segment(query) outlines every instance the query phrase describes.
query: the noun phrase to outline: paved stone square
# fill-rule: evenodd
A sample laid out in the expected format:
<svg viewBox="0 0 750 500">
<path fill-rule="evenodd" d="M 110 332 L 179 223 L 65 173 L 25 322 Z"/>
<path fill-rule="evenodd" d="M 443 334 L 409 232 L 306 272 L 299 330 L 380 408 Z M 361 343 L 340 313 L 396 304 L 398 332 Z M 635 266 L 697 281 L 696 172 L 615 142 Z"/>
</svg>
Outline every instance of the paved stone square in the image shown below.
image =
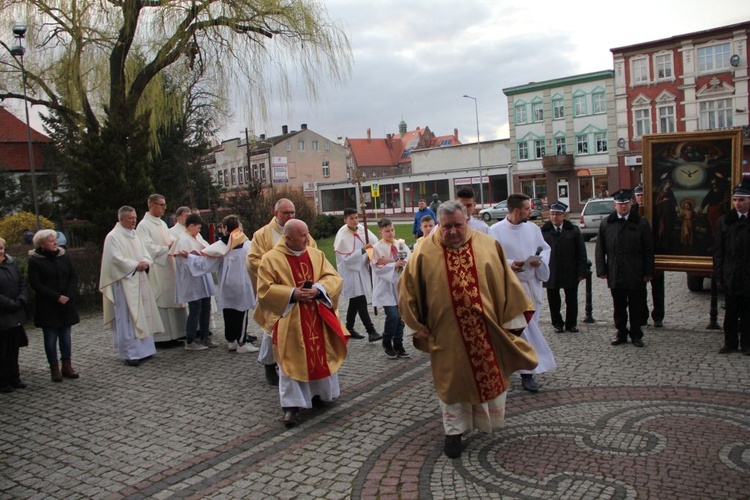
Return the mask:
<svg viewBox="0 0 750 500">
<path fill-rule="evenodd" d="M 29 388 L 0 396 L 0 498 L 376 498 L 659 498 L 749 498 L 750 478 L 750 356 L 716 354 L 723 341 L 721 332 L 707 330 L 710 293 L 689 293 L 683 273 L 668 273 L 665 328 L 645 328 L 644 349 L 608 344 L 613 331 L 610 295 L 603 280 L 594 279 L 594 324 L 583 324 L 584 286 L 580 287 L 580 333 L 553 334 L 547 310 L 541 311 L 541 324 L 558 362 L 558 370 L 538 377 L 543 389 L 535 395 L 523 391 L 516 375 L 507 402 L 506 427 L 491 434 L 474 433 L 466 438 L 463 456 L 452 461 L 442 454 L 443 432 L 427 356 L 411 348 L 411 359 L 387 360 L 379 346 L 351 339 L 349 356 L 341 372 L 342 395 L 330 408 L 304 412 L 302 425 L 288 431 L 282 426 L 277 390 L 267 384 L 255 354 L 238 354 L 221 348 L 189 353 L 180 346 L 159 346 L 157 356 L 134 369 L 115 359 L 110 333 L 102 328 L 100 315 L 89 315 L 73 330 L 74 363 L 82 378 L 53 384 L 50 380 L 39 329 L 29 328 L 30 346 L 21 350 L 21 372 Z M 218 314 L 214 337 L 224 339 Z M 591 259 L 595 245 L 586 244 Z M 382 327 L 382 310 L 375 320 Z"/>
</svg>

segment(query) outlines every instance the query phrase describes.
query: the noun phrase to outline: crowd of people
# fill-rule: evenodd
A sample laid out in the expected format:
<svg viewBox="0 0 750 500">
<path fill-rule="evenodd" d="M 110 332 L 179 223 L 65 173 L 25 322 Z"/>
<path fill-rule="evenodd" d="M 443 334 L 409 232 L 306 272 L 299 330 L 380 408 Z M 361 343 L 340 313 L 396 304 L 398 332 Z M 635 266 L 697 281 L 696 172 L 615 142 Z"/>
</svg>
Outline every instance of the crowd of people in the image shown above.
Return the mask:
<svg viewBox="0 0 750 500">
<path fill-rule="evenodd" d="M 222 219 L 220 237 L 211 245 L 201 235 L 203 220 L 186 206 L 176 209 L 172 229 L 165 224 L 166 199 L 157 193 L 148 198 L 148 210 L 139 223 L 135 207 L 122 206 L 117 213 L 118 221 L 104 240 L 100 284 L 105 325 L 111 327 L 116 355 L 133 368 L 156 353 L 155 341 L 183 338 L 185 351 L 197 352 L 218 346 L 210 332 L 213 308 L 222 309 L 227 350 L 242 353 L 257 352 L 268 382 L 278 388 L 284 426 L 298 425 L 301 409 L 325 406 L 340 395 L 338 372 L 346 358 L 349 339 L 380 340 L 385 357 L 395 360 L 411 357 L 404 340 L 410 335 L 415 348 L 430 355 L 434 385 L 440 405 L 445 432 L 444 453 L 453 459 L 461 454 L 463 435 L 475 429 L 486 432 L 503 425 L 506 396 L 512 374 L 519 372 L 523 389 L 536 394 L 541 388 L 533 375 L 553 371 L 557 364 L 538 322 L 545 288 L 554 332 L 578 333 L 578 285 L 587 275 L 587 253 L 580 230 L 567 219 L 567 205 L 558 201 L 549 206 L 550 218 L 542 227 L 528 223 L 531 207 L 528 195 L 510 194 L 507 218 L 491 227 L 473 217 L 475 198 L 471 187 L 461 187 L 453 200 L 441 202 L 433 195 L 434 212 L 421 199 L 412 230 L 416 243 L 411 247 L 397 237 L 392 220 L 378 219 L 378 236 L 359 223 L 357 209 L 348 208 L 334 242 L 336 268 L 326 259 L 288 198 L 277 200 L 271 221 L 248 238 L 237 215 Z M 18 369 L 18 350 L 29 343 L 23 326 L 30 287 L 36 292 L 34 322 L 41 330 L 53 382 L 80 377 L 72 365 L 71 327 L 80 321 L 74 304 L 78 278 L 64 249 L 57 245 L 55 231 L 37 231 L 29 255 L 28 282 L 5 251 L 5 242 L 0 238 L 0 393 L 26 388 Z M 642 328 L 648 320 L 646 284 L 655 279 L 653 232 L 631 197 L 640 193 L 622 189 L 614 193 L 613 212 L 600 223 L 595 254 L 596 276 L 606 280 L 612 296 L 615 331 L 611 344 L 644 347 Z M 750 352 L 750 267 L 747 263 L 750 241 L 750 180 L 746 179 L 733 190 L 732 210 L 720 219 L 714 254 L 714 276 L 726 290 L 725 342 L 719 353 Z M 368 312 L 368 302 L 385 312 L 384 330 L 378 333 Z M 663 272 L 659 310 L 653 313 L 654 327 L 663 326 Z M 250 313 L 262 331 L 260 341 L 247 333 Z M 344 322 L 339 318 L 338 305 L 341 298 L 349 299 Z M 366 336 L 354 328 L 358 316 Z M 561 290 L 566 294 L 563 317 Z"/>
</svg>

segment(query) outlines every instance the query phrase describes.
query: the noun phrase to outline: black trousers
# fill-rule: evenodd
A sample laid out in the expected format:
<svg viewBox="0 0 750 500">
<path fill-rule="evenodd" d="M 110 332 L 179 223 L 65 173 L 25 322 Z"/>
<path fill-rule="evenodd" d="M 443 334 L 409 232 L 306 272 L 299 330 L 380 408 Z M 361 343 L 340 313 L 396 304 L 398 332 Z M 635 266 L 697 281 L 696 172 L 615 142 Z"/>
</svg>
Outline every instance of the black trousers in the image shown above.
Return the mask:
<svg viewBox="0 0 750 500">
<path fill-rule="evenodd" d="M 375 334 L 377 333 L 368 312 L 367 299 L 366 295 L 349 298 L 349 304 L 346 316 L 346 328 L 351 331 L 354 327 L 356 317 L 358 314 L 368 334 Z"/>
<path fill-rule="evenodd" d="M 18 327 L 0 332 L 0 387 L 16 384 L 20 381 L 20 374 L 18 360 L 20 347 L 27 344 L 23 342 L 25 336 L 21 327 Z"/>
<path fill-rule="evenodd" d="M 552 323 L 555 328 L 571 328 L 577 326 L 578 304 L 578 284 L 574 287 L 564 288 L 565 295 L 566 313 L 564 322 L 561 313 L 561 306 L 562 304 L 560 290 L 559 288 L 547 288 L 547 295 Z"/>
<path fill-rule="evenodd" d="M 658 271 L 650 283 L 653 308 L 651 312 L 651 317 L 653 321 L 663 321 L 665 314 L 665 273 Z M 643 322 L 647 321 L 648 315 L 647 305 L 646 308 L 646 316 Z M 644 294 L 644 300 L 647 298 Z"/>
<path fill-rule="evenodd" d="M 723 324 L 723 328 L 725 337 L 725 347 L 732 349 L 736 349 L 741 348 L 743 352 L 750 352 L 750 296 L 736 295 L 725 294 L 725 298 L 726 310 Z"/>
<path fill-rule="evenodd" d="M 646 305 L 646 288 L 636 290 L 624 289 L 611 289 L 611 294 L 613 298 L 614 312 L 614 320 L 618 337 L 625 339 L 629 331 L 630 339 L 641 339 L 643 336 L 641 326 L 648 317 L 648 311 Z M 628 319 L 628 312 L 630 317 L 630 330 L 627 329 Z"/>
<path fill-rule="evenodd" d="M 247 311 L 242 311 L 226 308 L 222 310 L 225 327 L 225 339 L 230 343 L 234 341 L 241 345 L 245 343 L 246 332 L 248 319 L 248 315 Z"/>
</svg>

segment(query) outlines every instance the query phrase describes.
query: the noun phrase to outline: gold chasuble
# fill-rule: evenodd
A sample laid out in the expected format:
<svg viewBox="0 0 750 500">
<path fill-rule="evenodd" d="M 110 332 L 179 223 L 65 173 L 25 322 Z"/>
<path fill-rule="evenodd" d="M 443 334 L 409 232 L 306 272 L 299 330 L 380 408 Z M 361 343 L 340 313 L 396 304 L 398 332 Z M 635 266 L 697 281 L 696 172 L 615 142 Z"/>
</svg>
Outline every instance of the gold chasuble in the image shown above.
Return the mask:
<svg viewBox="0 0 750 500">
<path fill-rule="evenodd" d="M 520 316 L 533 314 L 533 306 L 519 281 L 508 265 L 502 246 L 491 237 L 468 228 L 466 241 L 460 248 L 451 248 L 441 243 L 439 230 L 434 231 L 419 244 L 404 270 L 399 283 L 399 311 L 404 322 L 415 331 L 429 331 L 431 339 L 414 339 L 415 348 L 430 353 L 434 384 L 440 400 L 447 404 L 463 402 L 479 404 L 496 398 L 508 389 L 510 376 L 514 371 L 534 368 L 537 364 L 536 354 L 532 347 L 519 337 L 504 330 L 503 325 Z"/>
<path fill-rule="evenodd" d="M 343 280 L 326 258 L 323 252 L 311 247 L 299 255 L 291 251 L 283 239 L 269 252 L 263 256 L 258 271 L 258 301 L 261 306 L 255 309 L 254 318 L 265 331 L 273 332 L 274 357 L 284 373 L 291 379 L 304 382 L 325 378 L 338 371 L 347 355 L 347 342 L 349 337 L 338 317 L 337 304 L 343 284 Z M 306 280 L 322 285 L 331 301 L 332 308 L 328 308 L 320 300 L 290 304 L 292 289 L 303 285 Z"/>
</svg>

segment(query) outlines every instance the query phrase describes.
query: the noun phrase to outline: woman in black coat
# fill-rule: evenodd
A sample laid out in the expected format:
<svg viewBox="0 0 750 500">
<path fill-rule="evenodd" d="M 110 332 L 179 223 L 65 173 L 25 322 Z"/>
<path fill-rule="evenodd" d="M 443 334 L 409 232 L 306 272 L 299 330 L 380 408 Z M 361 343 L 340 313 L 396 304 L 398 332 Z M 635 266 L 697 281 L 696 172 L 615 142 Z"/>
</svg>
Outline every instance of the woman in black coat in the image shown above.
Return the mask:
<svg viewBox="0 0 750 500">
<path fill-rule="evenodd" d="M 5 240 L 0 237 L 0 393 L 9 393 L 17 389 L 25 388 L 26 384 L 21 381 L 18 362 L 19 348 L 28 345 L 28 341 L 23 325 L 25 321 L 25 305 L 28 300 L 28 292 L 27 285 L 20 271 L 11 258 L 5 254 Z"/>
<path fill-rule="evenodd" d="M 28 269 L 29 282 L 35 293 L 35 301 L 34 324 L 43 330 L 45 350 L 50 367 L 52 381 L 61 382 L 64 377 L 74 379 L 80 377 L 71 364 L 71 326 L 79 323 L 79 317 L 74 304 L 78 280 L 69 258 L 64 249 L 58 247 L 56 231 L 50 230 L 41 230 L 34 235 L 33 242 L 35 249 L 29 252 Z M 57 345 L 59 341 L 62 370 L 58 361 Z"/>
</svg>

